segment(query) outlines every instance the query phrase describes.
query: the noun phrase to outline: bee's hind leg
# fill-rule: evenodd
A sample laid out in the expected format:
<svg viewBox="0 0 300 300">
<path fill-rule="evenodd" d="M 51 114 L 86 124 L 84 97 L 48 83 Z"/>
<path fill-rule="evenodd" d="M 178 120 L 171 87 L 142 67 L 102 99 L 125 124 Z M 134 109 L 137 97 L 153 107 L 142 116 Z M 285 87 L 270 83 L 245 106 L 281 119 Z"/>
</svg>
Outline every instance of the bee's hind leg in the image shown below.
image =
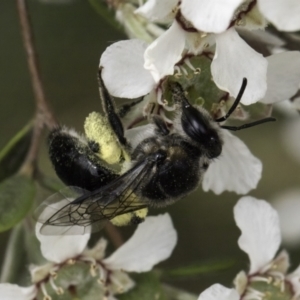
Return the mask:
<svg viewBox="0 0 300 300">
<path fill-rule="evenodd" d="M 85 133 L 88 139 L 91 149 L 104 161 L 109 164 L 117 164 L 125 160 L 129 161 L 130 159 L 129 150 L 128 152 L 129 146 L 124 135 L 124 129 L 120 117 L 116 111 L 113 99 L 108 92 L 107 88 L 105 86 L 101 76 L 101 69 L 100 67 L 98 75 L 100 96 L 105 115 L 93 111 L 86 119 L 84 125 Z"/>
<path fill-rule="evenodd" d="M 76 186 L 91 191 L 96 189 L 110 182 L 119 176 L 111 169 L 104 165 L 100 158 L 91 150 L 86 139 L 73 130 L 68 129 L 65 127 L 60 127 L 53 130 L 50 134 L 48 139 L 49 149 L 49 155 L 57 175 L 67 186 Z"/>
</svg>

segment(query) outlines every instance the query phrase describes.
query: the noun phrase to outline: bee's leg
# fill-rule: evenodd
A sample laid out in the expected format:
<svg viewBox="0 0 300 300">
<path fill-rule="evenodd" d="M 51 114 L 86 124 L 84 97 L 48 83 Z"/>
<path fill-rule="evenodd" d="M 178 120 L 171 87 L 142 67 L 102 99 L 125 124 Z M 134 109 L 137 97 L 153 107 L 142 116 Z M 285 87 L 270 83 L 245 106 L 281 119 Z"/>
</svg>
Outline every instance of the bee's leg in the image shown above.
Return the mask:
<svg viewBox="0 0 300 300">
<path fill-rule="evenodd" d="M 168 128 L 166 123 L 165 122 L 161 117 L 157 115 L 153 115 L 150 119 L 150 120 L 156 127 L 156 133 L 159 135 L 163 136 L 167 136 L 170 132 L 169 128 Z"/>
<path fill-rule="evenodd" d="M 124 129 L 121 121 L 119 116 L 116 112 L 112 96 L 109 93 L 102 79 L 101 72 L 102 72 L 102 68 L 100 68 L 98 73 L 99 89 L 101 101 L 102 101 L 103 109 L 105 113 L 110 125 L 114 132 L 120 144 L 125 147 L 127 144 L 126 138 L 124 136 Z"/>
<path fill-rule="evenodd" d="M 142 96 L 141 98 L 135 101 L 125 104 L 119 108 L 121 109 L 118 110 L 118 114 L 121 119 L 127 116 L 128 113 L 137 105 L 141 103 L 144 99 Z"/>
<path fill-rule="evenodd" d="M 81 136 L 73 130 L 69 130 L 63 127 L 64 128 L 58 128 L 52 131 L 49 136 L 49 155 L 57 175 L 66 185 L 77 186 L 90 191 L 94 190 L 108 183 L 119 176 L 112 170 L 105 166 L 104 165 L 101 160 L 90 148 L 85 138 Z"/>
</svg>

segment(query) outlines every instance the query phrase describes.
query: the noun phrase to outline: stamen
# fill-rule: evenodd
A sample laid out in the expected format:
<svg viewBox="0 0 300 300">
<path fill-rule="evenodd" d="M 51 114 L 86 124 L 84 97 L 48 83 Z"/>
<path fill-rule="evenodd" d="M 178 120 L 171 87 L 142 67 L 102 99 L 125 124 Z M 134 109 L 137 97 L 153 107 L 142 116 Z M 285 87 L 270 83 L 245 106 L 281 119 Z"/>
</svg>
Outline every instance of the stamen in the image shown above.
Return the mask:
<svg viewBox="0 0 300 300">
<path fill-rule="evenodd" d="M 191 63 L 189 59 L 190 58 L 186 58 L 184 61 L 187 66 L 193 71 L 197 70 L 195 68 Z"/>
<path fill-rule="evenodd" d="M 180 69 L 179 66 L 175 66 L 175 72 L 174 76 L 177 78 L 183 77 L 182 76 L 182 74 Z"/>
<path fill-rule="evenodd" d="M 76 261 L 75 259 L 69 259 L 67 262 L 67 264 L 72 265 L 73 265 L 77 262 Z"/>
<path fill-rule="evenodd" d="M 64 292 L 64 290 L 60 287 L 57 286 L 54 281 L 53 277 L 50 277 L 49 280 L 50 284 L 53 289 L 58 295 L 62 295 Z"/>
<path fill-rule="evenodd" d="M 90 267 L 90 273 L 92 277 L 94 277 L 98 274 L 96 273 L 97 265 L 96 264 L 91 264 Z"/>
<path fill-rule="evenodd" d="M 100 264 L 99 267 L 99 282 L 103 284 L 105 284 L 107 277 L 107 272 Z"/>
<path fill-rule="evenodd" d="M 201 73 L 201 67 L 200 69 L 199 67 L 195 69 L 194 74 L 197 75 Z"/>
<path fill-rule="evenodd" d="M 186 69 L 182 66 L 181 65 L 181 69 L 186 76 L 188 75 L 188 73 Z"/>
<path fill-rule="evenodd" d="M 41 283 L 40 287 L 41 287 L 42 294 L 44 295 L 43 300 L 52 300 L 52 299 L 47 292 L 46 288 L 45 287 L 45 283 Z"/>
<path fill-rule="evenodd" d="M 265 283 L 270 284 L 272 282 L 273 278 L 271 277 L 255 276 L 251 277 L 250 276 L 250 281 L 253 282 L 259 282 L 257 281 L 263 282 L 267 282 Z"/>
<path fill-rule="evenodd" d="M 159 113 L 159 114 L 162 118 L 167 124 L 173 124 L 173 123 L 170 119 L 165 116 L 164 110 L 160 110 Z"/>
<path fill-rule="evenodd" d="M 263 300 L 264 296 L 265 298 L 265 293 L 263 293 L 254 289 L 250 287 L 248 287 L 246 291 L 246 293 L 244 297 L 243 296 L 243 300 Z"/>
<path fill-rule="evenodd" d="M 157 103 L 162 106 L 165 110 L 169 111 L 173 111 L 177 108 L 176 107 L 175 105 L 171 106 L 167 106 L 168 102 L 166 99 L 162 99 L 162 91 L 159 89 L 157 92 Z"/>
</svg>

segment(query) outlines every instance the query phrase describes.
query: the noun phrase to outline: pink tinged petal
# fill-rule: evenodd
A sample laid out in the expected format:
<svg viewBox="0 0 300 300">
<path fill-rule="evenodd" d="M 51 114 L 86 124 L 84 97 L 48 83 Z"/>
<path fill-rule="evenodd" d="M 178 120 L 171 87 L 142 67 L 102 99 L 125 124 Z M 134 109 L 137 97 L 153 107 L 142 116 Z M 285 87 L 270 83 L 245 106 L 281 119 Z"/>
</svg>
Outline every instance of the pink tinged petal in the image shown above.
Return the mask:
<svg viewBox="0 0 300 300">
<path fill-rule="evenodd" d="M 0 294 L 1 300 L 31 300 L 35 298 L 37 294 L 37 290 L 36 290 L 35 286 L 25 287 L 21 287 L 15 284 L 2 283 L 1 285 L 0 283 Z"/>
<path fill-rule="evenodd" d="M 242 98 L 241 103 L 248 105 L 254 103 L 263 98 L 267 89 L 267 60 L 260 54 L 255 51 L 244 41 L 240 38 L 236 31 L 232 28 L 223 33 L 216 36 L 216 52 L 211 67 L 212 75 L 215 82 L 219 88 L 228 92 L 232 96 L 236 98 L 241 86 L 243 78 L 247 78 L 248 82 L 247 86 Z"/>
<path fill-rule="evenodd" d="M 202 292 L 198 298 L 198 300 L 238 300 L 241 298 L 240 297 L 236 290 L 227 288 L 219 284 L 214 284 L 203 292 Z"/>
<path fill-rule="evenodd" d="M 53 236 L 49 235 L 43 235 L 39 232 L 43 224 L 36 222 L 36 235 L 41 244 L 41 250 L 42 254 L 46 259 L 55 263 L 61 263 L 67 260 L 75 257 L 81 254 L 85 248 L 87 244 L 91 234 L 75 235 L 57 235 Z"/>
<path fill-rule="evenodd" d="M 288 99 L 290 99 L 297 91 L 299 87 L 300 79 L 300 51 L 289 51 L 270 56 L 267 58 L 268 62 L 267 81 L 267 93 L 261 101 L 262 102 L 267 104 L 274 103 Z"/>
<path fill-rule="evenodd" d="M 201 31 L 212 33 L 220 33 L 226 30 L 230 23 L 236 9 L 244 0 L 187 0 L 183 0 L 181 4 L 181 11 L 183 15 L 186 19 L 192 23 L 195 28 Z"/>
<path fill-rule="evenodd" d="M 169 22 L 174 18 L 176 10 L 175 9 L 178 4 L 178 0 L 163 0 L 165 1 L 157 0 L 148 0 L 145 4 L 138 8 L 135 12 L 143 16 L 149 20 L 153 22 Z"/>
<path fill-rule="evenodd" d="M 253 156 L 245 144 L 238 138 L 226 130 L 222 130 L 224 143 L 221 155 L 218 159 L 212 162 L 205 174 L 202 185 L 204 191 L 212 190 L 215 194 L 220 194 L 225 191 L 232 191 L 238 194 L 245 194 L 256 187 L 261 177 L 262 169 L 262 164 L 260 160 Z"/>
<path fill-rule="evenodd" d="M 300 0 L 259 0 L 258 2 L 259 8 L 266 18 L 278 29 L 282 31 L 295 31 L 300 29 Z"/>
<path fill-rule="evenodd" d="M 136 39 L 132 40 L 127 40 L 114 43 L 105 50 L 100 59 L 100 64 L 103 68 L 102 75 L 106 86 L 111 95 L 123 98 L 135 98 L 143 96 L 151 91 L 155 87 L 155 83 L 149 71 L 148 71 L 143 67 L 144 61 L 144 52 L 148 45 L 144 42 Z"/>
<path fill-rule="evenodd" d="M 166 214 L 153 217 L 147 217 L 144 223 L 140 224 L 132 237 L 109 257 L 103 261 L 109 269 L 120 269 L 131 272 L 145 272 L 151 270 L 154 265 L 168 258 L 171 254 L 177 242 L 177 234 L 173 226 L 171 218 L 168 214 Z"/>
<path fill-rule="evenodd" d="M 272 261 L 280 245 L 281 240 L 280 231 L 279 218 L 276 210 L 272 208 L 270 204 L 263 200 L 258 200 L 249 196 L 247 196 L 240 199 L 234 208 L 234 217 L 237 225 L 240 229 L 242 233 L 238 241 L 239 247 L 248 254 L 250 261 L 250 270 L 249 275 L 257 272 Z"/>
<path fill-rule="evenodd" d="M 145 61 L 144 65 L 145 69 L 149 70 L 152 75 L 154 79 L 157 83 L 164 77 L 167 75 L 172 75 L 174 72 L 174 65 L 181 59 L 183 50 L 185 45 L 185 33 L 177 22 L 173 22 L 173 23 L 169 29 L 152 43 L 150 45 L 146 50 L 144 55 Z"/>
</svg>

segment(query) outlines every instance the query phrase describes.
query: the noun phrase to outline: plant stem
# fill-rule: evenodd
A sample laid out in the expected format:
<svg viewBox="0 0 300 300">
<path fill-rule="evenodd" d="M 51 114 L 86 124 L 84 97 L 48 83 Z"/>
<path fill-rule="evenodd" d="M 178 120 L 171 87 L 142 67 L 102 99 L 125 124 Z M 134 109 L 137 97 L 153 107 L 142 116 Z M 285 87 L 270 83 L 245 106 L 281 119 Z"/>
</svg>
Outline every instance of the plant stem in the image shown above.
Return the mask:
<svg viewBox="0 0 300 300">
<path fill-rule="evenodd" d="M 35 168 L 38 151 L 43 128 L 46 126 L 50 129 L 56 127 L 57 123 L 53 114 L 48 105 L 45 94 L 42 82 L 38 63 L 38 59 L 34 43 L 33 31 L 32 30 L 26 0 L 16 0 L 16 4 L 20 23 L 20 26 L 23 43 L 27 56 L 27 61 L 33 89 L 36 106 L 35 120 L 34 125 L 31 145 L 26 158 L 20 172 L 28 174 L 33 174 Z"/>
</svg>

